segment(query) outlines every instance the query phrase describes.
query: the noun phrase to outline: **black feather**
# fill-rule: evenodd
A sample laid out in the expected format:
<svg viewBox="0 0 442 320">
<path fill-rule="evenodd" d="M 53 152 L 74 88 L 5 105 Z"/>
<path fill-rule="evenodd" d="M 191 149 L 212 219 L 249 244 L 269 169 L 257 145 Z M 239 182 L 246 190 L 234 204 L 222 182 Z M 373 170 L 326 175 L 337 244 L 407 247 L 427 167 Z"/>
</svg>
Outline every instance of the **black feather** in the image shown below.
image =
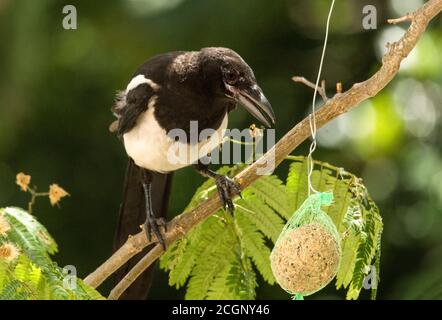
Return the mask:
<svg viewBox="0 0 442 320">
<path fill-rule="evenodd" d="M 154 95 L 154 90 L 146 83 L 144 83 L 129 91 L 126 95 L 126 103 L 125 107 L 121 109 L 118 130 L 118 134 L 121 135 L 131 130 L 136 124 L 138 118 L 141 114 L 147 110 L 149 101 Z"/>
</svg>

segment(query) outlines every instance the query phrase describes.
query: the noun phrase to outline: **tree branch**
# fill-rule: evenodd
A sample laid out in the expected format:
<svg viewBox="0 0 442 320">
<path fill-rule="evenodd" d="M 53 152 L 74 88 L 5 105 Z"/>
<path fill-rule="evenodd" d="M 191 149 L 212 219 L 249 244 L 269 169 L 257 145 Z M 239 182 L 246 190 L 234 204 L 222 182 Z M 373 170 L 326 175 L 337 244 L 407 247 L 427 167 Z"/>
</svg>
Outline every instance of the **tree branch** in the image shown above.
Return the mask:
<svg viewBox="0 0 442 320">
<path fill-rule="evenodd" d="M 154 248 L 149 251 L 125 276 L 111 291 L 108 298 L 110 300 L 114 300 L 118 299 L 125 290 L 140 276 L 143 271 L 157 259 L 162 254 L 163 250 L 161 245 L 157 244 Z"/>
<path fill-rule="evenodd" d="M 390 24 L 398 24 L 405 21 L 412 21 L 413 19 L 413 15 L 409 13 L 399 18 L 392 19 L 388 19 L 387 22 Z"/>
<path fill-rule="evenodd" d="M 430 0 L 415 12 L 408 15 L 404 18 L 395 19 L 391 22 L 411 20 L 411 25 L 400 40 L 388 46 L 388 52 L 383 56 L 381 68 L 369 79 L 361 83 L 354 84 L 352 88 L 345 92 L 336 94 L 333 98 L 328 100 L 316 113 L 317 128 L 319 128 L 355 106 L 379 93 L 394 77 L 398 72 L 401 62 L 412 50 L 427 27 L 428 23 L 438 14 L 442 11 L 442 0 Z M 264 164 L 274 160 L 277 167 L 291 152 L 310 136 L 309 118 L 307 117 L 290 130 L 277 144 L 259 159 L 237 175 L 235 179 L 243 190 L 261 176 L 257 172 Z M 147 241 L 144 231 L 128 238 L 126 243 L 98 268 L 86 278 L 85 282 L 95 288 L 132 257 L 148 245 L 157 240 Z M 166 244 L 170 244 L 182 238 L 193 227 L 211 215 L 221 207 L 220 200 L 216 194 L 209 198 L 191 210 L 176 217 L 168 224 L 168 231 L 165 235 Z M 161 256 L 163 249 L 157 244 L 126 276 L 112 291 L 109 298 L 117 299 L 124 290 L 135 280 L 137 276 Z"/>
<path fill-rule="evenodd" d="M 311 88 L 314 90 L 316 89 L 316 84 L 311 82 L 304 77 L 300 76 L 295 76 L 291 79 L 295 82 L 302 83 Z M 320 85 L 318 86 L 317 91 L 322 98 L 325 104 L 327 102 L 329 98 L 327 97 L 325 85 L 325 80 L 322 80 Z"/>
</svg>

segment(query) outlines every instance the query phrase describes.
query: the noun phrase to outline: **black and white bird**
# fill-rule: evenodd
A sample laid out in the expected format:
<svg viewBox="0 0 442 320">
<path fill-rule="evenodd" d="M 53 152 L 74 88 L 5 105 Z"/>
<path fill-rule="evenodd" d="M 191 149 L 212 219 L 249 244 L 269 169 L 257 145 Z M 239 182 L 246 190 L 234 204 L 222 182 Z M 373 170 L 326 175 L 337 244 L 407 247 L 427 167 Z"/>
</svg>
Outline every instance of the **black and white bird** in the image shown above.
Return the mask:
<svg viewBox="0 0 442 320">
<path fill-rule="evenodd" d="M 275 117 L 272 108 L 256 81 L 253 71 L 239 55 L 231 49 L 211 47 L 189 52 L 181 51 L 156 55 L 138 68 L 124 91 L 118 93 L 112 110 L 117 119 L 111 126 L 110 130 L 118 133 L 122 140 L 129 159 L 115 243 L 117 248 L 127 240 L 128 235 L 137 233 L 142 223 L 149 238 L 153 232 L 160 243 L 165 246 L 160 226 L 165 225 L 163 218 L 167 210 L 167 203 L 170 191 L 171 173 L 185 166 L 194 165 L 198 172 L 204 176 L 214 178 L 223 206 L 233 213 L 232 197 L 240 194 L 240 189 L 234 181 L 211 170 L 199 160 L 219 145 L 224 131 L 227 127 L 229 112 L 235 109 L 237 104 L 244 106 L 251 114 L 266 126 L 274 125 Z M 139 298 L 140 292 L 148 291 L 152 279 L 150 270 L 134 284 L 126 294 L 125 298 Z M 200 140 L 191 138 L 191 121 L 196 121 L 199 133 L 205 129 L 213 129 L 213 136 Z M 177 143 L 182 144 L 187 151 L 185 160 L 179 156 L 171 162 L 170 154 Z M 176 141 L 169 133 L 175 129 L 179 129 L 186 134 L 186 141 Z M 135 262 L 131 262 L 119 274 L 120 279 Z"/>
</svg>

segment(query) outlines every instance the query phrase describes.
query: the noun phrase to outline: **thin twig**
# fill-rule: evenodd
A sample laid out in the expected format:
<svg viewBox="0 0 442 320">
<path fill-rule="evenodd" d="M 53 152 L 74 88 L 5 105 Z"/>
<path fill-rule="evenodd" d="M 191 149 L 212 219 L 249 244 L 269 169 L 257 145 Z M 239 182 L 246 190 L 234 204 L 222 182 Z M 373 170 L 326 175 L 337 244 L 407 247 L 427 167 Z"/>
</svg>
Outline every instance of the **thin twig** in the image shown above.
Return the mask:
<svg viewBox="0 0 442 320">
<path fill-rule="evenodd" d="M 347 91 L 337 95 L 327 101 L 324 106 L 316 112 L 317 127 L 319 128 L 364 101 L 378 94 L 394 77 L 398 72 L 401 62 L 413 49 L 429 23 L 434 17 L 442 11 L 442 0 L 430 0 L 413 14 L 412 22 L 405 34 L 399 41 L 390 46 L 388 52 L 384 55 L 380 69 L 370 78 L 364 82 L 355 84 Z M 235 179 L 240 185 L 244 189 L 260 177 L 257 170 L 262 169 L 262 165 L 271 161 L 277 166 L 297 147 L 310 136 L 309 118 L 305 118 L 288 132 L 278 143 L 259 159 L 237 175 Z M 140 232 L 132 237 L 105 262 L 86 278 L 85 282 L 93 287 L 97 287 L 107 278 L 138 252 L 157 239 L 148 242 L 144 232 Z M 168 225 L 168 231 L 165 235 L 166 244 L 170 244 L 179 239 L 183 238 L 188 231 L 218 210 L 222 206 L 217 195 L 213 195 L 191 210 L 176 217 Z M 136 266 L 136 270 L 129 272 L 131 276 L 123 279 L 124 285 L 117 284 L 118 288 L 126 288 L 136 278 L 132 277 L 139 274 L 153 263 L 163 253 L 161 248 L 149 252 Z M 121 289 L 117 292 L 113 291 L 112 297 L 116 297 Z"/>
<path fill-rule="evenodd" d="M 316 87 L 315 83 L 313 83 L 308 80 L 304 77 L 299 76 L 295 76 L 291 79 L 295 82 L 302 83 L 311 88 L 312 88 L 314 91 Z M 325 80 L 323 80 L 322 79 L 320 87 L 319 85 L 317 91 L 320 95 L 325 103 L 326 102 L 329 100 L 329 99 L 326 93 L 325 82 Z"/>
<path fill-rule="evenodd" d="M 399 18 L 389 19 L 386 21 L 390 24 L 398 24 L 407 21 L 412 21 L 413 19 L 413 14 L 408 13 L 408 14 L 405 15 Z"/>
<path fill-rule="evenodd" d="M 154 248 L 149 251 L 125 276 L 111 291 L 108 297 L 109 300 L 114 300 L 118 299 L 121 295 L 140 275 L 145 270 L 147 266 L 151 265 L 163 252 L 162 246 L 158 243 Z"/>
<path fill-rule="evenodd" d="M 343 83 L 339 82 L 337 83 L 336 84 L 336 93 L 338 94 L 342 93 L 342 84 Z"/>
<path fill-rule="evenodd" d="M 29 214 L 32 214 L 33 208 L 33 204 L 34 206 L 37 197 L 46 196 L 50 195 L 49 194 L 49 192 L 37 192 L 37 187 L 31 188 L 29 186 L 25 189 L 31 194 L 31 199 L 28 203 L 28 210 Z"/>
</svg>

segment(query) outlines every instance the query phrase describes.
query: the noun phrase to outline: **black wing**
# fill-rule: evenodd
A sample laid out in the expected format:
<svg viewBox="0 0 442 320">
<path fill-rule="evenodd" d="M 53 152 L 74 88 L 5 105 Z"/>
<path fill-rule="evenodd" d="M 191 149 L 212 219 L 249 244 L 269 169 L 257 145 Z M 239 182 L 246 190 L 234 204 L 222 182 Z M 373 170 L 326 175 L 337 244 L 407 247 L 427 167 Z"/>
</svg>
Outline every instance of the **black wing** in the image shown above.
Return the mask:
<svg viewBox="0 0 442 320">
<path fill-rule="evenodd" d="M 128 92 L 124 91 L 117 94 L 116 100 L 114 106 L 112 107 L 112 111 L 119 119 L 118 121 L 113 123 L 110 128 L 111 132 L 118 131 L 119 136 L 129 131 L 135 126 L 137 119 L 143 112 L 147 110 L 149 100 L 154 94 L 154 89 L 147 83 L 143 83 Z M 161 91 L 162 86 L 161 85 L 171 77 L 169 66 L 177 56 L 185 52 L 180 51 L 158 55 L 153 57 L 140 66 L 133 76 L 144 75 L 145 78 L 150 80 L 159 85 L 159 91 Z"/>
</svg>

